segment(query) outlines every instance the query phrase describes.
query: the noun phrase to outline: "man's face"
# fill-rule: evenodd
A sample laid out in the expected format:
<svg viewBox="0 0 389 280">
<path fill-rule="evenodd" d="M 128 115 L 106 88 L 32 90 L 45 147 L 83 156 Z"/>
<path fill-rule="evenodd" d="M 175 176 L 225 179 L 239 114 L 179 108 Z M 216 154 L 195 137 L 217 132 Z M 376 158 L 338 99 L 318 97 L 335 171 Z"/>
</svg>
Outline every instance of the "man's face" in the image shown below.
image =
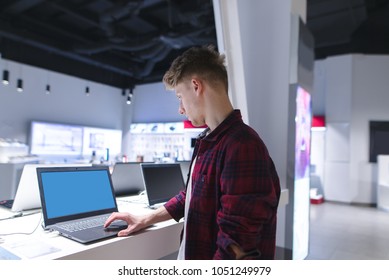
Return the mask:
<svg viewBox="0 0 389 280">
<path fill-rule="evenodd" d="M 200 97 L 197 91 L 196 83 L 192 80 L 188 81 L 185 81 L 178 84 L 175 88 L 176 95 L 179 101 L 179 107 L 178 112 L 183 115 L 184 115 L 191 121 L 194 126 L 201 126 L 205 124 L 202 115 L 202 106 L 200 106 Z"/>
</svg>

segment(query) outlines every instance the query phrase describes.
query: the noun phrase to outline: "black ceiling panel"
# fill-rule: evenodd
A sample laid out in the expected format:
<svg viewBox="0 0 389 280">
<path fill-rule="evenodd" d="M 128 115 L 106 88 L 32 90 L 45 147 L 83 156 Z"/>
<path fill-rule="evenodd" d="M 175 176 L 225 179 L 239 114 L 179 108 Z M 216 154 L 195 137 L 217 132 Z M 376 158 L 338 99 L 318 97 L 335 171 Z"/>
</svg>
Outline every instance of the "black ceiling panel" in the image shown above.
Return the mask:
<svg viewBox="0 0 389 280">
<path fill-rule="evenodd" d="M 330 56 L 346 54 L 354 54 L 358 53 L 365 54 L 380 54 L 385 55 L 389 54 L 389 0 L 307 0 L 307 25 L 314 37 L 315 41 L 315 55 L 316 59 L 322 59 Z"/>
<path fill-rule="evenodd" d="M 0 5 L 0 52 L 4 58 L 39 67 L 122 88 L 159 81 L 173 59 L 189 47 L 210 44 L 217 44 L 212 0 L 1 0 Z M 307 0 L 307 25 L 313 35 L 315 42 L 315 58 L 320 59 L 335 55 L 353 53 L 378 54 L 389 54 L 389 0 Z"/>
<path fill-rule="evenodd" d="M 134 85 L 159 81 L 175 56 L 191 46 L 210 44 L 216 45 L 216 35 L 212 2 L 208 0 L 189 1 L 185 0 L 130 0 L 21 0 L 0 1 L 0 51 L 4 58 L 71 75 L 122 88 L 130 87 Z"/>
</svg>

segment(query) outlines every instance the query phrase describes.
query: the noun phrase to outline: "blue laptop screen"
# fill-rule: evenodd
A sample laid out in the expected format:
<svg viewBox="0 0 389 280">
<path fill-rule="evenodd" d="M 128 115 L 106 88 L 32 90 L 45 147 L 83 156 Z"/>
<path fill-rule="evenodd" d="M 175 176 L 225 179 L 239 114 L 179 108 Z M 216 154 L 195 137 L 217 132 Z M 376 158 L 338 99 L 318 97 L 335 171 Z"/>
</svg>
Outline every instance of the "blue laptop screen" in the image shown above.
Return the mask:
<svg viewBox="0 0 389 280">
<path fill-rule="evenodd" d="M 48 219 L 100 210 L 114 208 L 115 206 L 115 202 L 109 177 L 106 170 L 91 170 L 87 171 L 71 171 L 45 172 L 41 173 L 42 184 L 45 198 L 47 217 Z"/>
</svg>

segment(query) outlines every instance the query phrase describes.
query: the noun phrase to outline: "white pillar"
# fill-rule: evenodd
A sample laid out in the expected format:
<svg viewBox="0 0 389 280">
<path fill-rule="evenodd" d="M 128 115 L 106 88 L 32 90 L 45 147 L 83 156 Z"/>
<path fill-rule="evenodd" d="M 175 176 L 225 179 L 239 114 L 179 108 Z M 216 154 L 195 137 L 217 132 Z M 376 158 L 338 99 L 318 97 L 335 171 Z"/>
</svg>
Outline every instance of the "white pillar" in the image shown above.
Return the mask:
<svg viewBox="0 0 389 280">
<path fill-rule="evenodd" d="M 286 190 L 287 172 L 287 147 L 289 88 L 291 33 L 291 14 L 299 14 L 304 22 L 306 17 L 306 0 L 246 0 L 242 1 L 234 0 L 213 0 L 214 6 L 219 51 L 226 53 L 229 75 L 229 93 L 234 107 L 241 110 L 244 120 L 257 131 L 267 146 L 276 166 L 280 178 L 281 188 Z M 277 246 L 283 247 L 285 242 L 285 208 L 280 207 L 278 216 L 279 220 L 277 231 Z"/>
</svg>

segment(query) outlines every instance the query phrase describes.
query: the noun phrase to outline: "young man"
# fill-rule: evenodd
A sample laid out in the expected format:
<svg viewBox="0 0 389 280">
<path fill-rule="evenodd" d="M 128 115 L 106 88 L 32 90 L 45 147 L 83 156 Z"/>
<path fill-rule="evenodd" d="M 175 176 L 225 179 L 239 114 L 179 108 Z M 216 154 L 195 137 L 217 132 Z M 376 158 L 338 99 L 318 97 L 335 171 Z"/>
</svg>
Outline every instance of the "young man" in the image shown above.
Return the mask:
<svg viewBox="0 0 389 280">
<path fill-rule="evenodd" d="M 185 115 L 196 127 L 205 125 L 209 127 L 198 137 L 194 150 L 190 176 L 185 190 L 171 199 L 162 207 L 148 215 L 138 216 L 127 213 L 113 213 L 106 223 L 106 227 L 116 218 L 128 222 L 128 228 L 119 232 L 118 236 L 125 236 L 158 222 L 173 218 L 178 221 L 184 216 L 184 226 L 178 259 L 274 259 L 277 210 L 280 193 L 279 179 L 274 165 L 265 145 L 255 131 L 244 123 L 239 110 L 234 110 L 228 96 L 228 79 L 225 64 L 225 57 L 216 52 L 212 46 L 191 48 L 175 59 L 162 79 L 167 89 L 174 90 L 179 101 L 179 113 Z"/>
</svg>

